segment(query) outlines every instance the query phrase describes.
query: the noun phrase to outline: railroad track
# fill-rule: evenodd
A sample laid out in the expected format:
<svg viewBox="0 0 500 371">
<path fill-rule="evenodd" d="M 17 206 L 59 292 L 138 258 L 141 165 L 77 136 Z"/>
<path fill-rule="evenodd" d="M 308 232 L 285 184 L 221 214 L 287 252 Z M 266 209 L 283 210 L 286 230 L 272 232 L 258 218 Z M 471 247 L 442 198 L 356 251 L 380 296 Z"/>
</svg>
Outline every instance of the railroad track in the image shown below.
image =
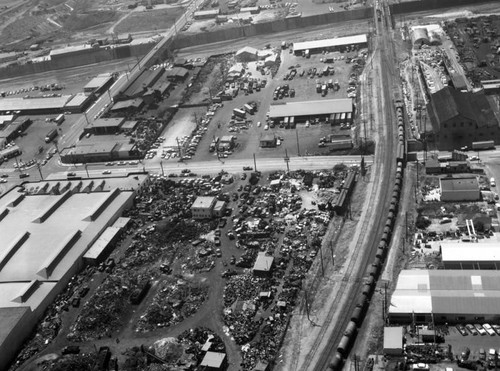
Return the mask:
<svg viewBox="0 0 500 371">
<path fill-rule="evenodd" d="M 377 76 L 383 93 L 381 94 L 378 107 L 382 117 L 379 123 L 382 133 L 377 147 L 379 156 L 375 161 L 375 174 L 379 174 L 382 178 L 378 183 L 378 188 L 371 196 L 379 201 L 371 203 L 367 212 L 368 217 L 372 216 L 381 219 L 371 229 L 363 227 L 363 235 L 359 237 L 356 258 L 361 250 L 365 250 L 364 258 L 360 260 L 353 258 L 348 266 L 349 270 L 354 268 L 355 264 L 359 264 L 357 278 L 363 277 L 370 263 L 374 260 L 380 238 L 385 227 L 385 220 L 384 216 L 388 214 L 391 197 L 389 190 L 395 179 L 396 160 L 394 162 L 395 144 L 396 140 L 394 122 L 394 107 L 392 100 L 391 92 L 398 88 L 395 78 L 397 75 L 394 67 L 395 57 L 390 31 L 391 22 L 390 15 L 385 14 L 381 22 L 376 22 L 377 32 L 377 47 L 373 54 L 378 53 L 378 72 Z M 357 304 L 358 297 L 361 290 L 362 280 L 356 279 L 350 288 L 348 301 L 339 312 L 338 324 L 335 329 L 330 335 L 327 345 L 322 351 L 321 357 L 315 366 L 314 370 L 323 370 L 327 368 L 329 361 L 336 353 L 336 348 L 343 336 L 343 329 L 350 321 L 350 317 Z M 369 232 L 373 237 L 368 243 L 365 238 Z M 342 293 L 346 294 L 347 284 L 344 284 Z M 305 363 L 304 370 L 309 369 Z M 330 313 L 335 311 L 330 309 L 329 314 L 330 321 Z M 348 357 L 348 353 L 343 356 Z"/>
</svg>

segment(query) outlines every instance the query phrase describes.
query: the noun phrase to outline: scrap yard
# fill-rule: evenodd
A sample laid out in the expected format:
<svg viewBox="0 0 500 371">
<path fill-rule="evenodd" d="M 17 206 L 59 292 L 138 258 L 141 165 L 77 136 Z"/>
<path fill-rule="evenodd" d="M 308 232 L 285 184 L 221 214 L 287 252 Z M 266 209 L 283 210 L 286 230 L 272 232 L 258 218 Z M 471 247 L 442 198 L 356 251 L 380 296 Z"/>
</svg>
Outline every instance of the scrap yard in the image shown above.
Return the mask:
<svg viewBox="0 0 500 371">
<path fill-rule="evenodd" d="M 468 0 L 346 1 L 328 3 L 306 0 L 290 3 L 275 0 L 243 1 L 48 1 L 40 3 L 29 0 L 19 3 L 7 1 L 0 5 L 0 81 L 0 291 L 0 369 L 12 371 L 72 370 L 93 371 L 225 370 L 229 371 L 354 370 L 481 370 L 498 368 L 500 318 L 498 314 L 500 207 L 498 188 L 500 131 L 500 9 L 496 2 Z"/>
</svg>

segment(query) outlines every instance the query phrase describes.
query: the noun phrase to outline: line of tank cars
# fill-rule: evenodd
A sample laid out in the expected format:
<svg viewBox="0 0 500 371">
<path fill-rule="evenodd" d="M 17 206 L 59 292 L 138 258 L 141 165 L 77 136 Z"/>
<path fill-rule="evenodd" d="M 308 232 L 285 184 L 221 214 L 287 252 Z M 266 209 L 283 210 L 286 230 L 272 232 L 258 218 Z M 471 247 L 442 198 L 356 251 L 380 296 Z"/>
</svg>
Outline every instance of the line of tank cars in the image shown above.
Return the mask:
<svg viewBox="0 0 500 371">
<path fill-rule="evenodd" d="M 342 370 L 345 356 L 347 357 L 357 335 L 358 328 L 361 327 L 365 315 L 369 305 L 370 299 L 374 292 L 379 275 L 382 270 L 384 260 L 387 254 L 397 214 L 401 194 L 405 161 L 405 140 L 403 106 L 400 100 L 396 98 L 396 106 L 398 135 L 396 165 L 396 178 L 394 182 L 390 206 L 382 236 L 378 246 L 376 254 L 372 264 L 367 267 L 366 274 L 368 278 L 361 287 L 361 289 L 358 295 L 357 303 L 351 314 L 349 322 L 338 345 L 333 359 L 329 365 L 328 370 L 333 371 Z"/>
</svg>

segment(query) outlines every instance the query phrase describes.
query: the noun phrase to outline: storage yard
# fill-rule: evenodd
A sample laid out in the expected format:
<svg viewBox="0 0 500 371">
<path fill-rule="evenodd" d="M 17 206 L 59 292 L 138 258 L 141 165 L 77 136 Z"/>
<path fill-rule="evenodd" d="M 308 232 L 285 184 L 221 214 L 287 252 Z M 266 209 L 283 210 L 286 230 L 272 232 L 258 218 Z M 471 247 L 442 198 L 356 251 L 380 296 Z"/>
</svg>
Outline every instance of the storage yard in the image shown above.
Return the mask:
<svg viewBox="0 0 500 371">
<path fill-rule="evenodd" d="M 498 15 L 428 17 L 401 11 L 415 3 L 348 4 L 208 2 L 181 4 L 94 4 L 85 13 L 75 13 L 83 4 L 43 4 L 30 11 L 33 37 L 45 27 L 40 16 L 50 13 L 51 28 L 85 30 L 95 22 L 99 24 L 85 43 L 48 51 L 51 41 L 38 39 L 23 58 L 39 57 L 38 63 L 101 63 L 92 68 L 48 72 L 29 83 L 13 77 L 0 93 L 0 234 L 8 237 L 0 252 L 0 283 L 6 292 L 0 304 L 0 368 L 8 370 L 258 370 L 341 369 L 390 370 L 494 369 L 498 367 L 500 237 L 498 180 L 500 176 L 495 145 L 500 144 Z M 296 33 L 310 21 L 344 23 L 345 19 L 364 19 L 322 31 Z M 302 170 L 289 162 L 326 164 L 323 170 Z M 0 16 L 18 15 L 28 4 L 0 11 Z M 7 51 L 0 60 L 9 64 L 22 57 Z M 266 27 L 288 32 L 260 37 Z M 147 17 L 152 33 L 138 25 Z M 123 58 L 106 69 L 105 60 Z M 179 46 L 204 44 L 209 44 L 178 51 Z M 313 16 L 318 9 L 328 9 L 328 14 Z"/>
</svg>

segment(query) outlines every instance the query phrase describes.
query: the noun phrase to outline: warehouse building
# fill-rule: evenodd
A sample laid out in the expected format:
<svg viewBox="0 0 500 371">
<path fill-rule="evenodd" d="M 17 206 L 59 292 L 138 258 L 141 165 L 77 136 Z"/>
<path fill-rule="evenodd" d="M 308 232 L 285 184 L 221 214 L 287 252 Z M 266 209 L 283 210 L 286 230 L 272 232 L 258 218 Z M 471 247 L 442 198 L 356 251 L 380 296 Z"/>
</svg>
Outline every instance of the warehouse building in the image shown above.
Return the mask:
<svg viewBox="0 0 500 371">
<path fill-rule="evenodd" d="M 445 178 L 440 178 L 440 185 L 441 201 L 450 202 L 456 201 L 460 202 L 471 201 L 478 201 L 481 199 L 481 195 L 477 178 L 476 177 L 458 178 L 454 178 L 449 177 Z"/>
<path fill-rule="evenodd" d="M 399 276 L 395 290 L 390 301 L 388 317 L 391 323 L 424 323 L 449 324 L 470 322 L 475 323 L 500 323 L 500 313 L 498 309 L 500 305 L 500 272 L 493 270 L 403 270 Z"/>
<path fill-rule="evenodd" d="M 108 74 L 100 74 L 92 79 L 85 85 L 83 90 L 86 95 L 90 95 L 92 94 L 99 95 L 106 90 L 112 85 L 114 80 L 112 75 Z"/>
<path fill-rule="evenodd" d="M 93 96 L 88 96 L 84 94 L 77 94 L 71 98 L 64 106 L 64 110 L 73 113 L 81 113 L 85 111 L 90 105 L 93 101 Z"/>
<path fill-rule="evenodd" d="M 130 80 L 122 92 L 121 91 L 117 99 L 121 100 L 126 99 L 131 99 L 135 98 L 140 97 L 146 92 L 148 88 L 152 87 L 160 78 L 164 74 L 165 70 L 164 67 L 153 70 L 146 69 L 142 71 L 136 79 Z"/>
<path fill-rule="evenodd" d="M 48 97 L 12 98 L 6 98 L 0 99 L 0 114 L 4 114 L 7 112 L 14 112 L 18 111 L 22 114 L 49 114 L 62 113 L 66 104 L 72 97 L 71 95 L 67 95 L 59 96 L 55 94 Z"/>
<path fill-rule="evenodd" d="M 272 134 L 268 134 L 259 139 L 259 144 L 261 148 L 275 148 L 277 144 L 277 140 L 275 136 Z"/>
<path fill-rule="evenodd" d="M 426 28 L 424 27 L 416 27 L 411 30 L 411 37 L 412 43 L 414 48 L 421 48 L 423 44 L 424 45 L 429 45 L 430 43 L 428 32 Z"/>
<path fill-rule="evenodd" d="M 348 116 L 352 118 L 354 115 L 354 111 L 353 102 L 351 98 L 345 99 L 333 99 L 313 101 L 295 102 L 288 102 L 281 104 L 275 104 L 270 106 L 269 117 L 276 124 L 288 117 L 295 117 L 295 123 L 302 123 L 308 120 L 319 118 L 321 122 L 327 120 L 333 123 L 336 115 Z"/>
<path fill-rule="evenodd" d="M 185 80 L 188 76 L 189 72 L 186 68 L 182 67 L 175 67 L 171 69 L 166 71 L 166 75 L 168 80 L 174 82 L 181 82 Z"/>
<path fill-rule="evenodd" d="M 295 54 L 301 54 L 307 50 L 311 53 L 319 53 L 323 51 L 341 51 L 345 50 L 347 46 L 352 46 L 354 45 L 359 48 L 364 48 L 368 46 L 368 40 L 366 34 L 357 35 L 337 38 L 317 40 L 302 42 L 298 42 L 293 44 L 293 50 Z"/>
<path fill-rule="evenodd" d="M 9 364 L 26 339 L 31 335 L 38 321 L 58 294 L 63 291 L 71 278 L 83 268 L 83 255 L 103 231 L 119 217 L 124 210 L 132 206 L 136 192 L 144 187 L 148 179 L 147 175 L 135 175 L 129 177 L 106 179 L 90 179 L 79 181 L 57 180 L 23 184 L 26 192 L 20 193 L 20 188 L 16 187 L 0 197 L 0 207 L 2 218 L 0 222 L 0 235 L 2 239 L 0 246 L 0 289 L 2 293 L 0 300 L 0 369 L 7 370 Z"/>
<path fill-rule="evenodd" d="M 80 142 L 74 147 L 62 149 L 60 152 L 62 162 L 68 164 L 83 163 L 104 162 L 118 160 L 125 160 L 138 159 L 142 156 L 135 143 L 121 142 L 111 140 L 100 142 L 88 141 Z"/>
<path fill-rule="evenodd" d="M 110 111 L 115 113 L 120 112 L 124 114 L 129 113 L 140 111 L 144 106 L 145 104 L 144 99 L 140 98 L 133 98 L 135 99 L 130 99 L 122 101 L 117 102 L 111 107 Z"/>
<path fill-rule="evenodd" d="M 206 19 L 217 18 L 215 17 L 219 14 L 219 10 L 217 8 L 216 10 L 212 10 L 196 11 L 193 14 L 194 19 L 198 20 L 202 19 Z"/>
<path fill-rule="evenodd" d="M 492 242 L 484 242 L 468 243 L 451 241 L 447 242 L 442 241 L 441 246 L 441 259 L 445 270 L 446 269 L 479 270 L 500 270 L 500 243 Z"/>
<path fill-rule="evenodd" d="M 85 127 L 84 132 L 89 133 L 96 135 L 111 135 L 120 132 L 121 125 L 126 121 L 126 117 L 119 117 L 117 118 L 101 118 L 97 119 L 90 124 Z"/>
<path fill-rule="evenodd" d="M 438 146 L 440 150 L 451 150 L 467 146 L 471 148 L 473 142 L 489 140 L 494 140 L 496 145 L 500 144 L 500 127 L 494 111 L 483 91 L 474 93 L 458 91 L 450 87 L 446 87 L 430 95 L 430 99 L 427 105 L 427 109 L 433 128 L 433 134 Z"/>
</svg>

